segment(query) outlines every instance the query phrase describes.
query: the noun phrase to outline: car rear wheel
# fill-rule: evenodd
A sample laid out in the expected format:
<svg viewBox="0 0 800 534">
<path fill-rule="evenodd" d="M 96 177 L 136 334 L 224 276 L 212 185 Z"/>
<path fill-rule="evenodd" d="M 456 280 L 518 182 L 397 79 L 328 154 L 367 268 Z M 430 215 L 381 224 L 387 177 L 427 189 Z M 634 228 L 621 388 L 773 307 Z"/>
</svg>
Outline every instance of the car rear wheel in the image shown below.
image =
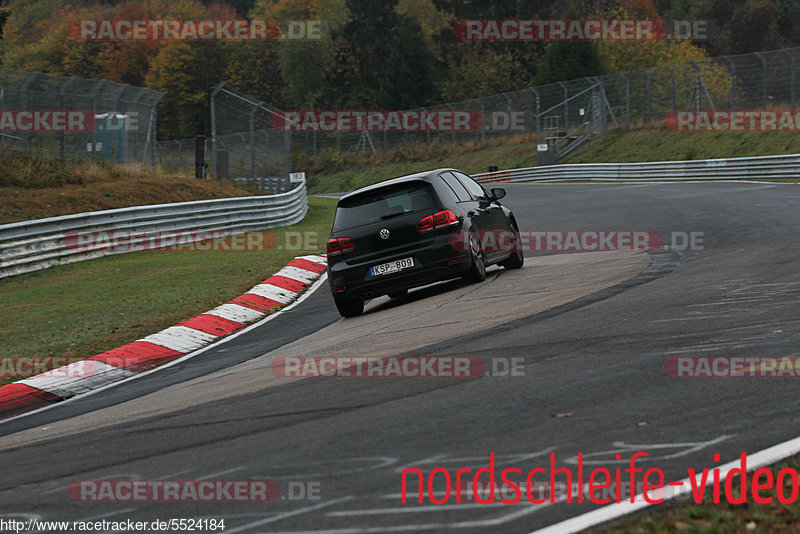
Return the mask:
<svg viewBox="0 0 800 534">
<path fill-rule="evenodd" d="M 465 280 L 471 283 L 478 283 L 484 281 L 486 277 L 486 270 L 482 252 L 477 239 L 474 235 L 470 235 L 469 240 L 469 245 L 471 262 L 470 269 L 461 277 Z"/>
<path fill-rule="evenodd" d="M 337 309 L 342 317 L 348 318 L 358 316 L 363 313 L 364 306 L 364 302 L 359 299 L 335 299 L 335 302 Z"/>
<path fill-rule="evenodd" d="M 511 230 L 515 238 L 514 247 L 509 257 L 501 262 L 499 264 L 507 269 L 517 269 L 522 267 L 524 263 L 524 257 L 522 249 L 522 245 L 519 231 L 515 223 L 512 223 Z"/>
</svg>

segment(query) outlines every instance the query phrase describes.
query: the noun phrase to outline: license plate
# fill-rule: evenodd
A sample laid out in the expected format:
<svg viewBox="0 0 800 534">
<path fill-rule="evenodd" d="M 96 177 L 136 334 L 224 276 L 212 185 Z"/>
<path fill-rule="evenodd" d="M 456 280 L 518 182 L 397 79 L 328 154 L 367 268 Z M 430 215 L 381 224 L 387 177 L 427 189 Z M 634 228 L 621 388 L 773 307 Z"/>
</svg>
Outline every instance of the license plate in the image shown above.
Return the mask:
<svg viewBox="0 0 800 534">
<path fill-rule="evenodd" d="M 374 266 L 370 268 L 370 276 L 380 276 L 394 273 L 414 266 L 414 258 L 406 258 Z"/>
</svg>

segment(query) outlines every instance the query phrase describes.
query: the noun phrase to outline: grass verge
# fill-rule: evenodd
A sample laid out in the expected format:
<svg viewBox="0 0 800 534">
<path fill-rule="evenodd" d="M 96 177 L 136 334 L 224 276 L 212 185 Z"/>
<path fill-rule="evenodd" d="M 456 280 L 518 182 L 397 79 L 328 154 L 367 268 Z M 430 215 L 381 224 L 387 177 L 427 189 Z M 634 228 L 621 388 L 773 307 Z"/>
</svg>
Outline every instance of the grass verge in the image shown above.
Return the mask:
<svg viewBox="0 0 800 534">
<path fill-rule="evenodd" d="M 265 194 L 261 190 L 226 180 L 199 180 L 194 177 L 159 173 L 145 167 L 113 164 L 100 160 L 66 164 L 56 160 L 47 160 L 3 148 L 0 152 L 0 224 L 61 215 L 149 204 L 167 203 Z"/>
<path fill-rule="evenodd" d="M 4 372 L 0 372 L 0 384 L 24 378 L 28 368 L 12 367 L 12 360 L 37 357 L 41 360 L 54 357 L 81 359 L 138 339 L 213 308 L 243 293 L 281 268 L 294 256 L 323 252 L 330 229 L 336 200 L 327 198 L 309 198 L 309 212 L 303 221 L 292 226 L 272 229 L 276 246 L 264 251 L 149 251 L 109 256 L 0 280 L 0 303 L 4 327 L 0 333 L 0 364 L 5 363 Z"/>
<path fill-rule="evenodd" d="M 471 174 L 487 172 L 489 166 L 497 166 L 500 170 L 536 166 L 537 162 L 536 138 L 532 135 L 518 135 L 492 139 L 484 142 L 474 141 L 462 145 L 440 144 L 407 146 L 391 152 L 378 154 L 322 154 L 318 157 L 294 158 L 293 165 L 296 169 L 306 171 L 310 193 L 345 192 L 389 178 L 440 167 L 455 167 Z M 676 132 L 661 128 L 613 131 L 605 140 L 599 136 L 559 163 L 634 162 L 720 158 L 800 153 L 800 136 L 789 132 Z"/>
</svg>

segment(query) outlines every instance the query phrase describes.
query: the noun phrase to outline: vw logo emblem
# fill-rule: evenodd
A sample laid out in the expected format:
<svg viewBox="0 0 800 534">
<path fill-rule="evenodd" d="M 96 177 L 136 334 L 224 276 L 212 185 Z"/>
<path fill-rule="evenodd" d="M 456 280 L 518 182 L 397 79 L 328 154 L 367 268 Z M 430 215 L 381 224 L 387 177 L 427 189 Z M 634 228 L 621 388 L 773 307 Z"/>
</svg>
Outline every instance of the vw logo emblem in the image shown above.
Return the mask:
<svg viewBox="0 0 800 534">
<path fill-rule="evenodd" d="M 381 229 L 379 233 L 380 238 L 385 240 L 389 238 L 390 234 L 389 230 L 384 228 L 385 229 Z"/>
</svg>

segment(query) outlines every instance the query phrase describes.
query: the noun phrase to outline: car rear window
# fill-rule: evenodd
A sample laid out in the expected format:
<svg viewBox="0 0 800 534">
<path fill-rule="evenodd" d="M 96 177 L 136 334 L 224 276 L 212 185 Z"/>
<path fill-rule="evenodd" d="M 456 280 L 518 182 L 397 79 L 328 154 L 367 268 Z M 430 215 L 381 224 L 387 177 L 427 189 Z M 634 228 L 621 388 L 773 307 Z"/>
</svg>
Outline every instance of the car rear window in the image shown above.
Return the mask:
<svg viewBox="0 0 800 534">
<path fill-rule="evenodd" d="M 340 202 L 336 211 L 333 227 L 333 231 L 374 223 L 393 216 L 413 212 L 428 210 L 436 205 L 435 196 L 429 183 L 420 181 L 400 184 L 363 193 Z"/>
</svg>

